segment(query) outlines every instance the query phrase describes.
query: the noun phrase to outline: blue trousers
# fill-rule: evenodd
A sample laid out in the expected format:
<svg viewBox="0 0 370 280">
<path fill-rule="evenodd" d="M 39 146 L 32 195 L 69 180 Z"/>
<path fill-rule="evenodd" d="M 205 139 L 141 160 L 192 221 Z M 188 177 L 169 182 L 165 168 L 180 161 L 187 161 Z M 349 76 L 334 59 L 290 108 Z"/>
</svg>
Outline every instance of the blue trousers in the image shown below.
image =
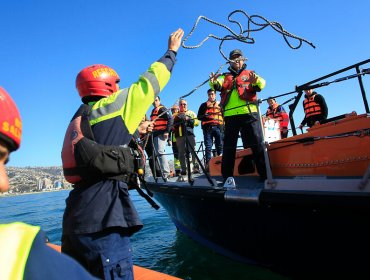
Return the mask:
<svg viewBox="0 0 370 280">
<path fill-rule="evenodd" d="M 130 239 L 124 232 L 116 231 L 112 228 L 104 231 L 90 234 L 66 235 L 62 236 L 62 252 L 74 258 L 93 275 L 101 279 L 110 279 L 133 280 L 133 268 L 132 251 Z"/>
<path fill-rule="evenodd" d="M 206 163 L 208 163 L 212 156 L 212 152 L 213 140 L 214 140 L 217 155 L 221 155 L 222 153 L 223 148 L 222 137 L 223 139 L 222 132 L 220 126 L 206 126 L 203 130 L 205 149 Z"/>
</svg>

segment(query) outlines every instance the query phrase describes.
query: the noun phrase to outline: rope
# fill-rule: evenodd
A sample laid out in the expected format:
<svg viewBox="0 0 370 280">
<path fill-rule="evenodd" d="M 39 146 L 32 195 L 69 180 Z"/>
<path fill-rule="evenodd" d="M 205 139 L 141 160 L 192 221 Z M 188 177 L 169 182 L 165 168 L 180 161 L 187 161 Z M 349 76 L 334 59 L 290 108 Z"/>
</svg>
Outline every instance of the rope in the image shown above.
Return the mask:
<svg viewBox="0 0 370 280">
<path fill-rule="evenodd" d="M 297 49 L 301 47 L 303 43 L 306 43 L 312 47 L 315 48 L 315 47 L 312 43 L 305 39 L 295 35 L 285 30 L 279 22 L 267 20 L 265 17 L 257 15 L 250 16 L 242 10 L 235 10 L 229 14 L 228 19 L 229 22 L 234 23 L 239 27 L 239 32 L 234 32 L 231 28 L 224 24 L 215 21 L 204 16 L 199 16 L 189 34 L 184 38 L 182 43 L 182 47 L 189 49 L 193 49 L 198 48 L 204 44 L 209 38 L 213 38 L 220 41 L 219 50 L 224 59 L 230 62 L 230 60 L 226 57 L 222 51 L 222 44 L 226 41 L 232 40 L 236 40 L 243 43 L 250 44 L 255 44 L 255 39 L 251 37 L 251 33 L 255 32 L 260 31 L 270 26 L 274 30 L 283 36 L 284 39 L 288 46 L 293 49 Z M 219 37 L 213 34 L 210 34 L 199 43 L 200 44 L 189 46 L 184 43 L 192 36 L 194 32 L 201 20 L 204 20 L 213 24 L 221 27 L 225 29 L 231 33 L 223 37 Z M 238 13 L 240 13 L 247 18 L 247 28 L 248 29 L 244 30 L 240 22 L 239 22 L 231 18 L 234 15 Z M 294 46 L 289 42 L 288 37 L 299 41 L 298 45 Z M 262 22 L 258 22 L 255 20 L 262 20 Z M 256 26 L 255 28 L 252 28 L 252 24 Z"/>
<path fill-rule="evenodd" d="M 235 10 L 228 15 L 229 22 L 234 23 L 239 26 L 239 33 L 234 32 L 233 30 L 226 25 L 220 23 L 203 16 L 199 16 L 189 34 L 182 40 L 182 47 L 188 49 L 193 49 L 198 48 L 204 44 L 210 37 L 220 41 L 219 50 L 222 56 L 227 62 L 221 65 L 215 73 L 217 75 L 225 65 L 233 61 L 227 58 L 222 51 L 222 46 L 225 41 L 235 40 L 249 44 L 254 44 L 255 40 L 250 35 L 250 33 L 260 31 L 269 26 L 282 35 L 288 46 L 293 49 L 297 49 L 301 47 L 304 42 L 315 48 L 313 44 L 305 39 L 292 34 L 285 30 L 284 29 L 281 24 L 275 21 L 270 21 L 262 16 L 256 15 L 249 16 L 247 13 L 242 10 Z M 193 34 L 198 25 L 201 20 L 204 20 L 228 30 L 231 34 L 227 35 L 224 37 L 219 37 L 213 34 L 210 34 L 197 45 L 193 46 L 188 46 L 184 44 Z M 169 111 L 173 107 L 178 104 L 180 100 L 185 98 L 193 94 L 197 90 L 209 81 L 209 78 L 208 78 L 188 93 L 180 97 L 174 104 L 174 105 L 164 111 L 153 120 L 153 122 Z M 248 28 L 244 30 L 240 22 L 232 19 L 232 16 L 238 13 L 245 15 L 248 20 L 247 24 Z M 294 46 L 289 42 L 288 38 L 292 38 L 299 41 L 299 45 Z M 151 132 L 149 132 L 146 137 L 143 149 L 146 147 Z M 256 28 L 251 28 L 251 23 L 258 27 Z M 255 19 L 264 21 L 262 23 L 256 22 Z"/>
</svg>

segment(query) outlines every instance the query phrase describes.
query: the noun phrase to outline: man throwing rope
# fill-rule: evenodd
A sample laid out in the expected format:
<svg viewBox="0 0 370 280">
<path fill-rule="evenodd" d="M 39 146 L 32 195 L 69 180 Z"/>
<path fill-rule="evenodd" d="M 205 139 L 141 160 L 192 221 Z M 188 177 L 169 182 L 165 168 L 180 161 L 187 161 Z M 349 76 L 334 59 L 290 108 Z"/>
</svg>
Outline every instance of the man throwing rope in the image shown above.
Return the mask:
<svg viewBox="0 0 370 280">
<path fill-rule="evenodd" d="M 242 140 L 244 148 L 251 148 L 253 152 L 253 159 L 262 182 L 266 177 L 266 170 L 264 161 L 262 141 L 262 130 L 257 111 L 257 92 L 259 92 L 265 87 L 265 80 L 256 74 L 254 71 L 246 69 L 245 58 L 241 50 L 236 49 L 231 51 L 229 56 L 230 62 L 229 72 L 218 76 L 211 72 L 210 81 L 210 85 L 212 89 L 221 92 L 221 100 L 220 104 L 224 111 L 225 135 L 221 169 L 224 180 L 233 176 L 234 170 L 235 155 L 239 131 L 241 134 Z"/>
</svg>

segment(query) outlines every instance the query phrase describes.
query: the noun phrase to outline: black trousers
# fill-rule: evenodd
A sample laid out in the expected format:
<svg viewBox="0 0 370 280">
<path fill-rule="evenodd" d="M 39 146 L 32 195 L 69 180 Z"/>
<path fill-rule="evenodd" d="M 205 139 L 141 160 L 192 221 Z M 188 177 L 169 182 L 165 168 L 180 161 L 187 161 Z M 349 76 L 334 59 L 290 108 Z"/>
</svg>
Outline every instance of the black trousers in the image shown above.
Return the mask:
<svg viewBox="0 0 370 280">
<path fill-rule="evenodd" d="M 244 149 L 245 148 L 251 148 L 253 152 L 253 159 L 260 177 L 266 178 L 266 170 L 263 152 L 262 139 L 262 131 L 260 123 L 258 120 L 258 113 L 253 113 L 251 114 L 245 114 L 232 116 L 228 116 L 224 118 L 225 125 L 223 153 L 221 169 L 223 178 L 225 179 L 233 176 L 236 150 L 239 133 L 241 134 Z"/>
<path fill-rule="evenodd" d="M 161 175 L 160 168 L 157 161 L 156 163 L 155 161 L 155 165 L 154 164 L 153 165 L 154 161 L 152 157 L 153 149 L 152 138 L 150 134 L 149 137 L 146 147 L 145 145 L 145 151 L 149 160 L 149 164 L 152 174 L 154 174 L 154 166 L 155 166 L 156 174 L 156 177 L 160 177 Z M 144 144 L 143 142 L 142 144 Z"/>
</svg>

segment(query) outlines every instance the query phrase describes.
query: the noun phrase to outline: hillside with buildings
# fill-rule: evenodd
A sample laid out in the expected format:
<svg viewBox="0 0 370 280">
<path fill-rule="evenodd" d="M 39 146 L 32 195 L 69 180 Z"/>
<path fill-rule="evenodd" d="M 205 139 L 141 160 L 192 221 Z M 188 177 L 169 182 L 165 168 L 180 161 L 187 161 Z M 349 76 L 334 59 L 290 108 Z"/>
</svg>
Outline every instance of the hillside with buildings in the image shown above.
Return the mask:
<svg viewBox="0 0 370 280">
<path fill-rule="evenodd" d="M 62 170 L 61 166 L 49 167 L 11 167 L 7 166 L 6 169 L 9 178 L 9 182 L 10 188 L 8 194 L 12 194 L 45 191 L 70 188 L 71 184 L 65 181 Z"/>
<path fill-rule="evenodd" d="M 5 193 L 5 195 L 12 194 L 10 195 L 34 192 L 48 191 L 55 190 L 64 189 L 68 189 L 73 186 L 65 180 L 63 175 L 62 166 L 42 167 L 16 167 L 6 166 L 6 170 L 9 178 L 9 183 L 10 187 L 8 193 Z M 151 176 L 150 167 L 147 164 L 146 169 L 146 175 Z M 172 171 L 173 169 L 173 161 L 170 159 L 169 164 Z"/>
</svg>

